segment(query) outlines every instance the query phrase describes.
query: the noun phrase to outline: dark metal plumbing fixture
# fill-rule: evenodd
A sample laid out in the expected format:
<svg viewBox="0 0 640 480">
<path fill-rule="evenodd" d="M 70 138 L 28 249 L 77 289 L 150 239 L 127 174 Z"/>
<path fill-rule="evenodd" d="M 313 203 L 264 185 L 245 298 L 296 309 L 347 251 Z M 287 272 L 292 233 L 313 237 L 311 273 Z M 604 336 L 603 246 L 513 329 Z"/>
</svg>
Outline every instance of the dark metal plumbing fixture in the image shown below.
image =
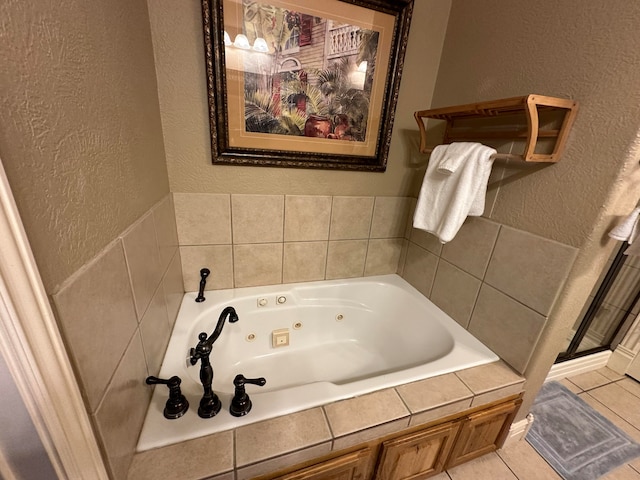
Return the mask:
<svg viewBox="0 0 640 480">
<path fill-rule="evenodd" d="M 252 384 L 260 386 L 264 386 L 266 383 L 266 379 L 262 377 L 253 379 L 247 379 L 242 374 L 238 374 L 233 381 L 235 388 L 235 393 L 230 406 L 230 413 L 234 416 L 239 417 L 248 414 L 252 407 L 252 403 L 248 395 L 245 390 L 245 384 Z"/>
<path fill-rule="evenodd" d="M 189 403 L 184 395 L 182 395 L 180 387 L 181 381 L 180 377 L 174 376 L 168 379 L 163 379 L 153 376 L 146 377 L 146 382 L 148 385 L 159 384 L 167 385 L 169 389 L 169 398 L 166 403 L 163 414 L 168 419 L 175 419 L 179 418 L 185 414 L 189 407 Z"/>
<path fill-rule="evenodd" d="M 216 415 L 221 409 L 221 403 L 218 397 L 212 390 L 213 372 L 209 357 L 212 349 L 213 344 L 221 334 L 227 315 L 229 318 L 229 322 L 234 323 L 238 321 L 237 313 L 233 307 L 226 307 L 221 313 L 213 333 L 207 338 L 206 332 L 201 332 L 198 337 L 199 341 L 196 347 L 190 350 L 190 361 L 191 365 L 195 365 L 199 359 L 201 363 L 200 374 L 200 379 L 204 389 L 204 393 L 199 405 L 198 414 L 201 418 L 210 418 Z"/>
<path fill-rule="evenodd" d="M 206 268 L 204 268 L 200 270 L 201 281 L 200 279 L 198 296 L 196 297 L 195 302 L 199 302 L 198 303 L 202 302 L 206 300 L 204 296 L 204 291 L 206 284 L 206 280 L 207 278 L 210 274 L 210 270 Z"/>
</svg>

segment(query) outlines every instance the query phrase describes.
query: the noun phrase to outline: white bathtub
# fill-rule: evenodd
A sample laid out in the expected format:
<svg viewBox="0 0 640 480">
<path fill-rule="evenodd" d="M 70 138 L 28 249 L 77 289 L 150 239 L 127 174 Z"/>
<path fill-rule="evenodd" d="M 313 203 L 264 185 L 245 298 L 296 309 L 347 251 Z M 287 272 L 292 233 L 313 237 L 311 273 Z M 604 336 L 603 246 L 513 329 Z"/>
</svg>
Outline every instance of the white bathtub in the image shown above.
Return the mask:
<svg viewBox="0 0 640 480">
<path fill-rule="evenodd" d="M 138 444 L 138 451 L 159 447 L 389 387 L 496 361 L 498 357 L 404 280 L 395 274 L 374 277 L 246 288 L 205 292 L 206 302 L 195 303 L 196 293 L 185 294 L 159 376 L 166 379 L 176 374 L 182 378 L 181 390 L 191 404 L 188 412 L 177 420 L 166 420 L 162 414 L 168 394 L 166 386 L 156 386 Z M 199 376 L 200 363 L 191 367 L 188 361 L 190 349 L 197 345 L 199 332 L 212 333 L 222 309 L 233 305 L 240 320 L 235 323 L 225 322 L 223 332 L 213 346 L 211 361 L 214 371 L 213 389 L 223 403 L 222 411 L 212 419 L 198 418 L 197 411 L 202 392 Z M 246 389 L 254 407 L 248 415 L 238 418 L 227 412 L 234 392 L 233 380 L 238 373 L 248 378 L 266 377 L 265 387 L 247 385 Z M 281 329 L 289 329 L 290 346 L 273 348 L 271 332 Z"/>
</svg>

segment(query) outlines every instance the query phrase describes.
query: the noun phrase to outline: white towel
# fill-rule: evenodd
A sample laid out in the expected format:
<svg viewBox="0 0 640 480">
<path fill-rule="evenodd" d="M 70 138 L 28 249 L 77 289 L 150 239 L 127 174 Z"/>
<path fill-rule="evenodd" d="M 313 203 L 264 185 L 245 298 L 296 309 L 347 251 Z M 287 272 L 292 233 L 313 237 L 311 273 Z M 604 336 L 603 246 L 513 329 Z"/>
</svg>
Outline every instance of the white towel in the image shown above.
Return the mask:
<svg viewBox="0 0 640 480">
<path fill-rule="evenodd" d="M 621 241 L 628 241 L 629 244 L 632 244 L 638 233 L 640 211 L 640 207 L 634 209 L 626 218 L 609 232 L 609 237 Z"/>
<path fill-rule="evenodd" d="M 446 243 L 453 239 L 468 215 L 479 216 L 483 214 L 487 183 L 496 150 L 478 143 L 454 143 L 450 145 L 441 145 L 433 149 L 420 192 L 413 220 L 414 227 L 431 233 L 438 237 L 441 243 Z M 443 160 L 448 174 L 438 172 L 438 168 Z M 448 173 L 449 167 L 458 164 L 452 173 Z"/>
</svg>

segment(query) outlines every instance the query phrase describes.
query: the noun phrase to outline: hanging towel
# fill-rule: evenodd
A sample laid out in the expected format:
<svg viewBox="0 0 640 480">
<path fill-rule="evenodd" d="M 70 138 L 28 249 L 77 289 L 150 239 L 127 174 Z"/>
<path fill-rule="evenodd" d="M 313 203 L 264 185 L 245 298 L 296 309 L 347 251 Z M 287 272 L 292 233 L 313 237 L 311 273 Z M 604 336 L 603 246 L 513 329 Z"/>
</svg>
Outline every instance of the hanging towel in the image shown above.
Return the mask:
<svg viewBox="0 0 640 480">
<path fill-rule="evenodd" d="M 609 232 L 609 237 L 621 241 L 627 241 L 631 245 L 638 233 L 640 211 L 640 207 L 634 209 L 626 218 Z"/>
<path fill-rule="evenodd" d="M 468 215 L 479 216 L 483 214 L 487 183 L 496 150 L 478 143 L 463 142 L 437 146 L 432 152 L 420 192 L 413 220 L 414 227 L 431 233 L 438 237 L 441 243 L 446 243 L 453 239 Z M 437 171 L 443 162 L 445 174 Z"/>
</svg>

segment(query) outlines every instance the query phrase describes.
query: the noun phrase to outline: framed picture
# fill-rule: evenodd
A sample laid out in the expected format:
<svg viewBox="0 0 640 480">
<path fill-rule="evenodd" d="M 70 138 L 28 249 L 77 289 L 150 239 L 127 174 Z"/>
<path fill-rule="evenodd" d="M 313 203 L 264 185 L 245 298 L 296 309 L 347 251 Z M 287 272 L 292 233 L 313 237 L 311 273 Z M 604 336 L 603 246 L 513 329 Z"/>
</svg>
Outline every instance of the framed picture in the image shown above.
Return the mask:
<svg viewBox="0 0 640 480">
<path fill-rule="evenodd" d="M 385 171 L 413 3 L 409 0 L 202 0 L 212 158 L 213 164 L 224 164 L 381 171 Z"/>
</svg>

